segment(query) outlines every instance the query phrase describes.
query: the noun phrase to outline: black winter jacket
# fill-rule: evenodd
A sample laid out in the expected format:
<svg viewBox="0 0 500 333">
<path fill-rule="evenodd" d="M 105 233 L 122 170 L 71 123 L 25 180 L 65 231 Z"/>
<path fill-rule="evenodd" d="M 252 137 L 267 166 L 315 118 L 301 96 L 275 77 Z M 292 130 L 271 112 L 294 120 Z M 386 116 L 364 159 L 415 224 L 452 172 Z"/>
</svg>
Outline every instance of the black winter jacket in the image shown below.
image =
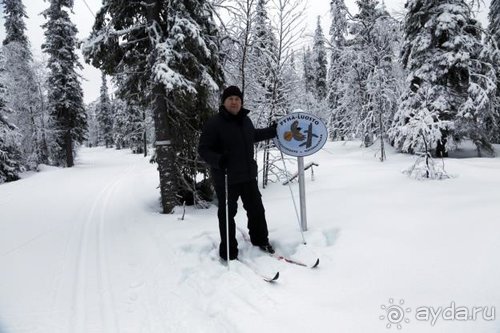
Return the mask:
<svg viewBox="0 0 500 333">
<path fill-rule="evenodd" d="M 213 178 L 216 186 L 224 186 L 224 171 L 220 165 L 221 157 L 225 154 L 228 176 L 228 184 L 236 184 L 256 179 L 257 175 L 257 164 L 254 158 L 254 143 L 260 141 L 272 138 L 276 136 L 276 129 L 272 127 L 261 129 L 255 129 L 252 122 L 248 116 L 249 110 L 242 108 L 236 116 L 231 114 L 221 105 L 218 114 L 209 119 L 205 124 L 201 135 L 198 150 L 200 156 L 210 165 Z"/>
</svg>

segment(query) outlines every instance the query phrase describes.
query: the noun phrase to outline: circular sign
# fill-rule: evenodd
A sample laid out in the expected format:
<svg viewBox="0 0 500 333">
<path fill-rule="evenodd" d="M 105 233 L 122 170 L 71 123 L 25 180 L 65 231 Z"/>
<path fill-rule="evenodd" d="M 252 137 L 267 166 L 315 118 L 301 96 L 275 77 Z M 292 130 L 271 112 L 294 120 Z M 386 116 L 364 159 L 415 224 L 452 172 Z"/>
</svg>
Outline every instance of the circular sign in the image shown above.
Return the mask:
<svg viewBox="0 0 500 333">
<path fill-rule="evenodd" d="M 321 119 L 311 114 L 300 112 L 295 112 L 278 119 L 277 135 L 273 140 L 276 146 L 285 154 L 298 157 L 312 155 L 322 148 L 326 142 L 328 136 L 326 126 Z"/>
</svg>

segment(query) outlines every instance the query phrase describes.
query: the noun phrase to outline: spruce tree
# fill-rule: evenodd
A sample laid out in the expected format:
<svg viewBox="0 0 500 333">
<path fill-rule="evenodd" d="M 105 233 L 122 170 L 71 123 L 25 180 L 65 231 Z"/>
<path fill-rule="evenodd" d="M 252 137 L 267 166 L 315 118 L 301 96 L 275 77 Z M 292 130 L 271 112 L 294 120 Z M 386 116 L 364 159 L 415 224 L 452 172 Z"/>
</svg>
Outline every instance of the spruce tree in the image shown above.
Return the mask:
<svg viewBox="0 0 500 333">
<path fill-rule="evenodd" d="M 303 57 L 303 61 L 304 79 L 305 89 L 306 93 L 313 93 L 314 91 L 315 83 L 314 76 L 315 72 L 314 67 L 312 61 L 312 53 L 310 47 L 308 47 L 305 51 L 304 49 Z"/>
<path fill-rule="evenodd" d="M 27 37 L 25 34 L 26 30 L 26 26 L 24 20 L 27 16 L 26 12 L 25 7 L 21 0 L 3 0 L 4 12 L 5 24 L 4 22 L 6 37 L 3 41 L 3 45 L 7 45 L 13 42 L 20 43 L 23 47 L 23 52 L 24 52 L 22 60 L 31 61 L 32 55 L 29 49 L 29 42 Z"/>
<path fill-rule="evenodd" d="M 317 24 L 314 36 L 312 53 L 312 57 L 314 72 L 314 80 L 315 96 L 318 101 L 323 101 L 326 97 L 327 91 L 326 87 L 327 69 L 326 49 L 325 44 L 325 38 L 322 30 L 320 18 L 318 15 Z"/>
<path fill-rule="evenodd" d="M 97 15 L 93 30 L 84 47 L 84 54 L 87 60 L 110 75 L 116 75 L 119 82 L 118 95 L 126 101 L 135 101 L 142 107 L 151 107 L 154 112 L 156 157 L 160 179 L 161 202 L 164 213 L 171 213 L 176 205 L 183 201 L 201 203 L 196 189 L 196 178 L 199 172 L 207 173 L 207 168 L 198 162 L 196 146 L 203 123 L 214 111 L 214 93 L 219 91 L 223 81 L 222 72 L 219 63 L 219 46 L 218 31 L 213 21 L 213 9 L 207 0 L 174 0 L 166 2 L 157 0 L 146 0 L 142 2 L 135 2 L 116 0 L 106 0 Z"/>
<path fill-rule="evenodd" d="M 45 136 L 45 125 L 44 97 L 38 84 L 40 79 L 36 76 L 29 40 L 26 35 L 26 26 L 24 21 L 27 17 L 24 4 L 21 0 L 3 0 L 6 37 L 3 41 L 5 61 L 5 69 L 11 80 L 5 81 L 6 97 L 6 105 L 13 111 L 11 121 L 17 127 L 22 139 L 19 144 L 19 148 L 23 157 L 23 164 L 30 169 L 35 169 L 39 163 L 48 163 L 47 142 Z"/>
<path fill-rule="evenodd" d="M 466 138 L 472 139 L 479 149 L 492 150 L 483 126 L 485 119 L 490 118 L 490 97 L 492 93 L 491 66 L 484 57 L 479 24 L 472 18 L 471 9 L 464 0 L 449 0 L 445 2 L 437 2 L 429 0 L 409 0 L 406 6 L 408 10 L 405 20 L 405 38 L 402 54 L 403 65 L 409 70 L 408 84 L 398 111 L 395 117 L 395 125 L 390 133 L 397 146 L 408 151 L 414 151 L 423 148 L 419 141 L 412 142 L 411 135 L 408 135 L 407 125 L 413 117 L 425 118 L 419 115 L 421 110 L 428 110 L 442 133 L 436 143 L 436 156 L 447 156 L 447 143 L 450 137 L 460 140 Z"/>
<path fill-rule="evenodd" d="M 246 88 L 247 92 L 243 91 L 246 96 L 245 100 L 246 106 L 257 109 L 255 111 L 260 114 L 263 110 L 269 111 L 272 98 L 273 81 L 272 79 L 273 73 L 272 69 L 276 67 L 276 56 L 277 42 L 272 30 L 266 7 L 268 0 L 258 0 L 256 7 L 255 19 L 252 29 L 251 48 L 250 52 L 252 56 L 250 61 L 250 65 L 253 71 L 250 81 Z M 260 116 L 257 125 L 262 125 L 268 123 L 268 114 Z"/>
<path fill-rule="evenodd" d="M 350 126 L 346 123 L 345 118 L 341 113 L 339 100 L 340 98 L 339 94 L 342 81 L 342 77 L 344 77 L 349 67 L 345 62 L 343 55 L 345 50 L 346 38 L 348 31 L 348 22 L 347 18 L 348 12 L 344 0 L 331 0 L 330 7 L 331 23 L 329 32 L 330 36 L 331 52 L 330 67 L 328 71 L 327 88 L 327 99 L 330 112 L 328 119 L 328 123 L 329 135 L 332 140 L 337 138 L 344 140 L 347 134 L 346 129 Z"/>
<path fill-rule="evenodd" d="M 51 0 L 49 8 L 42 13 L 48 21 L 42 26 L 45 30 L 45 42 L 42 46 L 43 51 L 49 55 L 48 66 L 50 72 L 48 80 L 49 89 L 49 101 L 57 146 L 54 156 L 55 164 L 61 166 L 72 167 L 74 163 L 74 152 L 77 144 L 81 143 L 85 138 L 87 123 L 83 100 L 83 94 L 80 82 L 76 69 L 81 67 L 76 53 L 77 41 L 76 35 L 77 31 L 76 26 L 71 22 L 68 11 L 73 8 L 73 0 Z"/>
<path fill-rule="evenodd" d="M 8 114 L 10 113 L 6 105 L 5 96 L 7 92 L 3 83 L 7 78 L 5 76 L 3 51 L 2 53 L 0 49 L 0 184 L 4 182 L 13 181 L 19 179 L 19 172 L 23 171 L 22 160 L 21 153 L 17 147 L 19 134 L 16 127 L 8 121 Z"/>
<path fill-rule="evenodd" d="M 105 73 L 102 73 L 102 82 L 100 90 L 100 95 L 99 102 L 96 115 L 99 123 L 99 141 L 104 144 L 106 148 L 112 148 L 114 141 L 113 136 L 113 118 L 114 120 L 113 110 L 108 92 L 107 81 Z"/>
</svg>

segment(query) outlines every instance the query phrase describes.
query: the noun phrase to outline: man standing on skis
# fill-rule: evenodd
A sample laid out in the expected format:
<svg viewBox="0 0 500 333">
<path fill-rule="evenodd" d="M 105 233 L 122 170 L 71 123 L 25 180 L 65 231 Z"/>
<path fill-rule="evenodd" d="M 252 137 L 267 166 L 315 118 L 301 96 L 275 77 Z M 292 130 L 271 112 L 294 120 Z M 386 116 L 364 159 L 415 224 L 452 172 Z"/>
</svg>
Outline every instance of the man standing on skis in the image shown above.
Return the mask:
<svg viewBox="0 0 500 333">
<path fill-rule="evenodd" d="M 243 95 L 240 89 L 235 86 L 230 86 L 223 91 L 218 114 L 209 119 L 204 126 L 200 139 L 198 150 L 200 156 L 209 164 L 214 181 L 216 193 L 218 200 L 218 217 L 221 240 L 219 252 L 221 258 L 227 261 L 226 241 L 225 180 L 225 173 L 227 173 L 228 184 L 229 240 L 229 260 L 237 259 L 238 250 L 235 232 L 235 223 L 234 218 L 237 211 L 237 201 L 240 196 L 247 214 L 249 234 L 252 244 L 259 247 L 264 251 L 274 254 L 274 250 L 269 243 L 267 223 L 265 217 L 265 212 L 257 182 L 257 164 L 254 158 L 254 143 L 276 137 L 276 124 L 270 127 L 262 129 L 255 129 L 252 122 L 248 116 L 249 110 L 242 107 Z"/>
</svg>

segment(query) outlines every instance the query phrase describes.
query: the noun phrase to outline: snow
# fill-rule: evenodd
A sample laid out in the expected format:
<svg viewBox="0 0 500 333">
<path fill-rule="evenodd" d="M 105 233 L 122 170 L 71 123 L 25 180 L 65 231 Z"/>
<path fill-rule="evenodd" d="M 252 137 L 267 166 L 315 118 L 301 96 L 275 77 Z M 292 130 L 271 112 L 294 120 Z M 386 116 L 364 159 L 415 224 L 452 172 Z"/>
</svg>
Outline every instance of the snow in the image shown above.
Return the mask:
<svg viewBox="0 0 500 333">
<path fill-rule="evenodd" d="M 384 332 L 399 331 L 395 325 L 387 329 L 386 311 L 381 308 L 404 301 L 404 306 L 411 309 L 402 325 L 402 332 L 499 332 L 500 320 L 451 321 L 438 318 L 434 326 L 415 317 L 416 307 L 427 306 L 488 306 L 500 311 L 500 266 L 498 258 L 500 251 L 500 158 L 472 158 L 464 151 L 444 162 L 446 170 L 457 177 L 440 181 L 415 181 L 402 174 L 413 162 L 414 157 L 389 152 L 387 162 L 378 162 L 375 148 L 360 148 L 360 142 L 329 142 L 322 151 L 305 159 L 306 164 L 313 161 L 320 165 L 314 169 L 315 180 L 311 181 L 310 172 L 306 171 L 307 212 L 309 229 L 305 234 L 310 251 L 303 248 L 288 187 L 275 183 L 262 191 L 272 243 L 279 252 L 307 259 L 314 252 L 322 261 L 315 271 L 279 262 L 260 254 L 238 235 L 240 254 L 261 268 L 280 271 L 280 279 L 274 284 L 265 283 L 245 265 L 232 261 L 230 271 L 219 262 L 217 251 L 218 233 L 215 207 L 205 210 L 187 209 L 184 221 L 181 208 L 171 215 L 160 215 L 157 171 L 147 158 L 122 151 L 101 148 L 81 149 L 75 168 L 62 169 L 47 167 L 18 181 L 0 185 L 0 333 L 21 332 L 106 332 Z M 240 203 L 237 225 L 245 230 L 245 215 Z M 298 193 L 296 181 L 291 188 Z M 291 172 L 297 166 L 289 164 Z"/>
</svg>

